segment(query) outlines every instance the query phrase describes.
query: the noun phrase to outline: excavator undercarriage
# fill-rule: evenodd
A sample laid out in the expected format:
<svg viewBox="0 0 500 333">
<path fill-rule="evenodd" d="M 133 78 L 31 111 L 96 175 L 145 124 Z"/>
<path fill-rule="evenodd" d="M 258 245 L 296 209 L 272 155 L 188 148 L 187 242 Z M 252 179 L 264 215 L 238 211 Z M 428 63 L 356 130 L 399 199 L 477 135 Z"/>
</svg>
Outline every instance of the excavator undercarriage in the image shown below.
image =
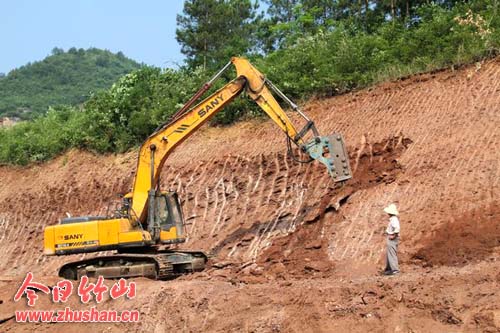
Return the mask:
<svg viewBox="0 0 500 333">
<path fill-rule="evenodd" d="M 59 276 L 67 279 L 76 280 L 85 275 L 89 277 L 95 277 L 102 276 L 107 279 L 131 278 L 136 277 L 145 277 L 158 280 L 166 280 L 171 279 L 183 274 L 204 270 L 208 257 L 204 252 L 198 251 L 163 250 L 156 253 L 122 253 L 105 256 L 101 256 L 83 260 L 68 263 L 62 266 L 59 271 Z"/>
</svg>

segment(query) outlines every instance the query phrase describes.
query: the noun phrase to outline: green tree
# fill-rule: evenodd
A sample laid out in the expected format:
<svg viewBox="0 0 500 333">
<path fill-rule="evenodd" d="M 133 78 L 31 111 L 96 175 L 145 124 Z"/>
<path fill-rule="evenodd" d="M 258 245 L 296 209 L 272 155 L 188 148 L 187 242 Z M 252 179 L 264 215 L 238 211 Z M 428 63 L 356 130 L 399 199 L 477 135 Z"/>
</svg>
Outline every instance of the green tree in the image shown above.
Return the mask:
<svg viewBox="0 0 500 333">
<path fill-rule="evenodd" d="M 63 54 L 64 52 L 64 50 L 62 48 L 54 47 L 51 52 L 52 55 L 56 55 Z"/>
<path fill-rule="evenodd" d="M 253 48 L 255 26 L 257 17 L 256 12 L 258 6 L 257 2 L 252 3 L 251 0 L 187 0 L 184 4 L 183 13 L 177 16 L 176 40 L 181 44 L 181 52 L 187 56 L 187 64 L 192 68 L 200 65 L 205 69 L 215 69 L 226 63 L 231 56 L 245 54 Z"/>
<path fill-rule="evenodd" d="M 297 9 L 301 2 L 300 0 L 263 0 L 268 5 L 266 18 L 261 20 L 259 23 L 258 29 L 259 47 L 266 53 L 270 52 L 281 47 L 284 43 L 287 36 L 289 36 L 298 18 Z"/>
</svg>

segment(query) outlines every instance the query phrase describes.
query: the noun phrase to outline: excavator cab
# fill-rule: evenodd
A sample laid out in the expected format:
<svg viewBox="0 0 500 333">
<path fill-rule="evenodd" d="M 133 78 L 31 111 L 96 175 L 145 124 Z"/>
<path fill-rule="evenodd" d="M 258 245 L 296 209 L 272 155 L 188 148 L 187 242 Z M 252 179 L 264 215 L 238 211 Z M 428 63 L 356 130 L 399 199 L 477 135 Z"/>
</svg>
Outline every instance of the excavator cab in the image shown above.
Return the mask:
<svg viewBox="0 0 500 333">
<path fill-rule="evenodd" d="M 155 225 L 159 226 L 160 232 L 160 243 L 165 244 L 172 244 L 185 242 L 186 239 L 182 209 L 179 198 L 176 192 L 163 192 L 155 195 L 155 202 L 154 217 Z"/>
</svg>

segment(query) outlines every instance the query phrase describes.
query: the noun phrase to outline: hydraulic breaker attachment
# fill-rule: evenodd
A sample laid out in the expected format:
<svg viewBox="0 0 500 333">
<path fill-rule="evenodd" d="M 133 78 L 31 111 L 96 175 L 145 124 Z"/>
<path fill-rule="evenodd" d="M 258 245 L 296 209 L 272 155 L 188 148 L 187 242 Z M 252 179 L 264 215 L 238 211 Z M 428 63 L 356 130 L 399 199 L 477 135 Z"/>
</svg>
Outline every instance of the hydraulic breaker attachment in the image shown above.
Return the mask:
<svg viewBox="0 0 500 333">
<path fill-rule="evenodd" d="M 326 166 L 330 175 L 335 182 L 342 182 L 352 178 L 352 175 L 349 163 L 349 157 L 346 150 L 342 135 L 338 134 L 334 134 L 329 136 L 317 136 L 307 143 L 303 144 L 301 147 L 303 151 L 310 156 L 310 158 L 318 161 Z"/>
</svg>

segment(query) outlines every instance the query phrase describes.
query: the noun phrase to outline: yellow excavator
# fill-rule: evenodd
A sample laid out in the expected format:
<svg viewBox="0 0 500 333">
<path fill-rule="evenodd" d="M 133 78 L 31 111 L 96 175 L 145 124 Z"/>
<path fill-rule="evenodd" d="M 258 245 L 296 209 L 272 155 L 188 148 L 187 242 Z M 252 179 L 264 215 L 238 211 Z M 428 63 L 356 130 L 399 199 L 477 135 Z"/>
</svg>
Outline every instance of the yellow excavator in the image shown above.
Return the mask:
<svg viewBox="0 0 500 333">
<path fill-rule="evenodd" d="M 82 276 L 111 278 L 144 277 L 155 279 L 169 279 L 185 273 L 204 270 L 208 256 L 203 251 L 173 250 L 171 245 L 186 242 L 186 232 L 180 200 L 175 192 L 162 191 L 159 186 L 161 170 L 168 156 L 180 144 L 241 93 L 245 91 L 276 124 L 286 134 L 289 154 L 298 162 L 311 162 L 315 160 L 325 165 L 334 182 L 343 182 L 352 177 L 345 146 L 341 135 L 320 136 L 313 122 L 271 82 L 245 59 L 235 57 L 213 77 L 167 122 L 150 135 L 140 148 L 134 183 L 132 192 L 124 196 L 121 208 L 111 216 L 95 216 L 73 217 L 62 219 L 59 224 L 46 227 L 44 231 L 44 255 L 63 255 L 117 250 L 115 254 L 95 257 L 65 264 L 59 269 L 59 276 L 69 279 L 78 279 Z M 232 65 L 236 67 L 237 77 L 193 107 L 191 106 L 206 93 L 216 80 Z M 275 93 L 304 119 L 306 125 L 298 132 L 271 92 Z M 303 156 L 301 161 L 292 148 L 292 143 L 296 145 Z"/>
</svg>

